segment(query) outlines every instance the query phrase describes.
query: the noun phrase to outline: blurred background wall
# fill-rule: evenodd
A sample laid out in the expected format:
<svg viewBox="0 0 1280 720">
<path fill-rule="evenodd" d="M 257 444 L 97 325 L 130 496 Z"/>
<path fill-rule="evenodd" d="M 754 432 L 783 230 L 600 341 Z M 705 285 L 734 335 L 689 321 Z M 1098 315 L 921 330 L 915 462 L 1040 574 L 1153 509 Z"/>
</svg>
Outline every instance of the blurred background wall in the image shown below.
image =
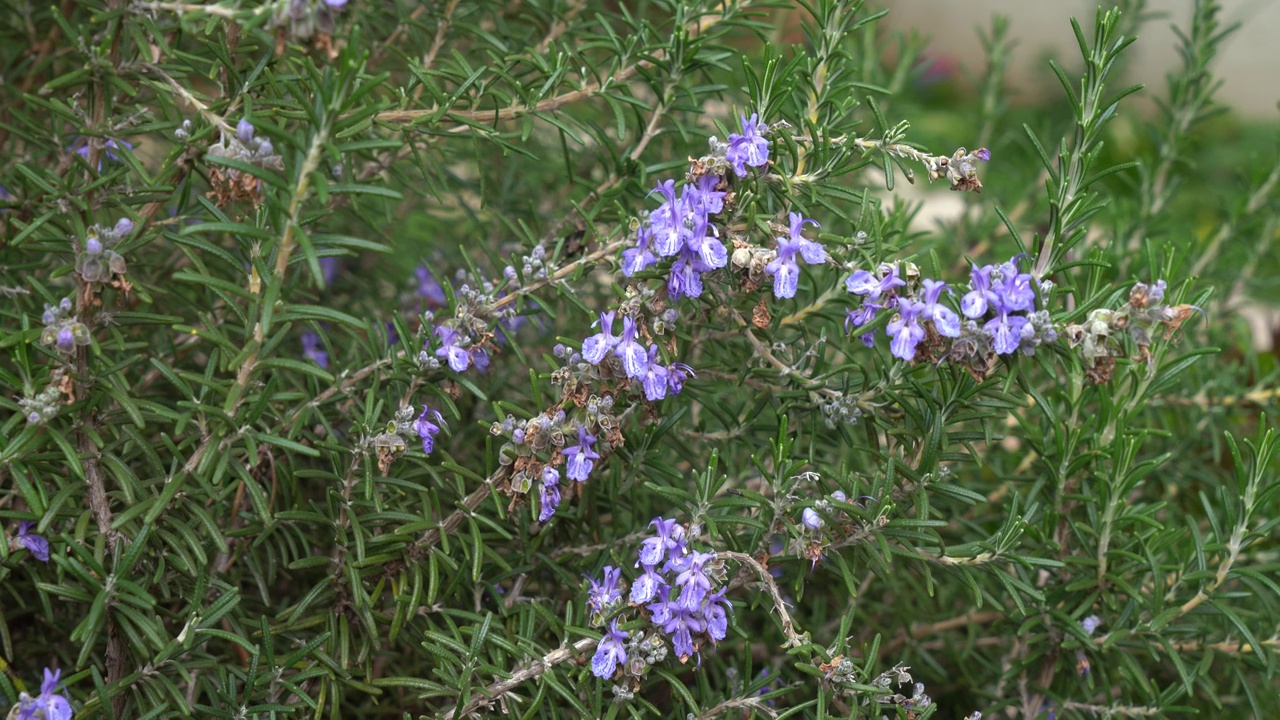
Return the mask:
<svg viewBox="0 0 1280 720">
<path fill-rule="evenodd" d="M 914 30 L 930 38 L 929 55 L 937 63 L 979 71 L 985 66 L 977 29 L 989 32 L 994 14 L 1009 16 L 1011 37 L 1017 40 L 1010 63 L 1008 78 L 1015 102 L 1033 102 L 1062 95 L 1044 59 L 1049 56 L 1068 59 L 1068 68 L 1080 64 L 1068 18 L 1077 16 L 1086 33 L 1090 33 L 1097 1 L 1083 0 L 882 0 L 877 4 L 889 9 L 888 25 Z M 1219 18 L 1224 27 L 1240 21 L 1242 25 L 1228 40 L 1212 69 L 1225 82 L 1217 97 L 1247 119 L 1280 120 L 1277 104 L 1280 99 L 1280 0 L 1223 0 L 1224 9 Z M 1165 73 L 1176 64 L 1176 37 L 1171 26 L 1187 26 L 1191 11 L 1191 0 L 1148 0 L 1148 11 L 1155 16 L 1143 26 L 1139 41 L 1130 51 L 1136 56 L 1128 78 L 1158 92 L 1165 88 Z"/>
</svg>

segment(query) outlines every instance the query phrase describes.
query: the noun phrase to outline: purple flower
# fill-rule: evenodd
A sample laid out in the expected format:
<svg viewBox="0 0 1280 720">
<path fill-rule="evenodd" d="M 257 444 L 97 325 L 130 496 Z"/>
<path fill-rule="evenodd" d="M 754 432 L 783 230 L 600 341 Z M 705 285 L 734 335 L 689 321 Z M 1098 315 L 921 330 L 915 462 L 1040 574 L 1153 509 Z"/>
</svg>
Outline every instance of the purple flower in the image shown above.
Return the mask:
<svg viewBox="0 0 1280 720">
<path fill-rule="evenodd" d="M 816 511 L 812 508 L 805 508 L 802 512 L 802 521 L 805 527 L 811 530 L 819 530 L 825 523 Z"/>
<path fill-rule="evenodd" d="M 326 286 L 332 286 L 338 275 L 341 264 L 341 258 L 332 256 L 319 258 L 318 262 L 321 270 L 322 278 Z"/>
<path fill-rule="evenodd" d="M 324 0 L 325 4 L 332 9 L 339 9 L 343 8 L 347 4 L 348 0 Z"/>
<path fill-rule="evenodd" d="M 650 565 L 646 565 L 642 574 L 633 582 L 629 599 L 631 603 L 644 604 L 664 595 L 668 587 L 666 580 Z"/>
<path fill-rule="evenodd" d="M 903 286 L 907 283 L 898 276 L 898 266 L 883 264 L 878 270 L 878 276 L 864 270 L 856 270 L 846 281 L 846 288 L 850 293 L 865 296 L 865 301 L 875 302 L 884 294 L 891 292 L 894 288 Z"/>
<path fill-rule="evenodd" d="M 608 679 L 613 676 L 618 666 L 626 662 L 627 656 L 625 645 L 628 635 L 617 629 L 617 619 L 611 621 L 608 630 L 600 641 L 591 662 L 592 673 L 599 678 Z"/>
<path fill-rule="evenodd" d="M 47 667 L 44 671 L 44 680 L 41 686 L 41 694 L 35 698 L 26 698 L 18 708 L 17 719 L 22 720 L 33 720 L 39 716 L 45 720 L 71 720 L 73 713 L 69 700 L 57 692 L 61 670 L 51 671 Z"/>
<path fill-rule="evenodd" d="M 777 257 L 766 266 L 766 272 L 774 276 L 774 293 L 776 298 L 790 298 L 795 296 L 797 290 L 799 270 L 795 257 L 798 252 L 808 264 L 820 264 L 826 262 L 827 256 L 821 244 L 804 238 L 801 233 L 805 224 L 817 224 L 815 220 L 805 218 L 799 213 L 792 212 L 790 216 L 790 238 L 777 237 Z"/>
<path fill-rule="evenodd" d="M 596 582 L 593 578 L 588 578 L 591 584 L 587 601 L 587 607 L 594 613 L 602 614 L 607 612 L 611 606 L 621 601 L 622 596 L 618 584 L 621 577 L 621 569 L 607 565 L 603 569 L 603 578 L 601 582 Z"/>
<path fill-rule="evenodd" d="M 649 249 L 653 236 L 651 227 L 647 225 L 641 225 L 637 232 L 637 246 L 624 251 L 622 257 L 622 270 L 626 276 L 631 277 L 656 263 L 656 258 Z"/>
<path fill-rule="evenodd" d="M 71 353 L 75 347 L 75 339 L 73 330 L 68 326 L 64 326 L 57 331 L 56 338 L 56 346 L 59 351 L 65 353 Z"/>
<path fill-rule="evenodd" d="M 706 564 L 715 558 L 714 553 L 706 553 L 695 551 L 677 560 L 669 560 L 668 564 L 678 572 L 673 584 L 681 590 L 677 602 L 683 607 L 692 609 L 700 606 L 704 598 L 710 593 L 711 583 L 706 574 Z"/>
<path fill-rule="evenodd" d="M 614 349 L 614 354 L 621 360 L 625 372 L 628 378 L 639 379 L 644 377 L 648 368 L 648 359 L 649 355 L 641 344 L 636 341 L 637 330 L 635 320 L 630 317 L 623 317 L 623 331 Z"/>
<path fill-rule="evenodd" d="M 32 521 L 21 521 L 16 539 L 17 546 L 27 549 L 37 559 L 48 564 L 50 558 L 50 545 L 47 538 L 29 531 L 36 523 Z"/>
<path fill-rule="evenodd" d="M 992 345 L 997 354 L 1011 354 L 1018 349 L 1022 341 L 1022 332 L 1027 323 L 1027 317 L 1019 315 L 1011 315 L 1007 306 L 1001 306 L 997 317 L 990 320 L 984 325 L 983 330 L 992 341 Z"/>
<path fill-rule="evenodd" d="M 642 542 L 637 565 L 655 566 L 662 562 L 664 558 L 678 556 L 684 549 L 685 528 L 675 519 L 666 519 L 659 517 L 651 521 L 649 526 L 656 528 L 655 535 L 646 539 Z"/>
<path fill-rule="evenodd" d="M 585 427 L 579 425 L 578 432 L 578 445 L 564 448 L 563 454 L 569 457 L 566 476 L 579 482 L 584 482 L 593 468 L 595 459 L 601 457 L 593 448 L 597 438 L 587 433 Z"/>
<path fill-rule="evenodd" d="M 242 118 L 237 124 L 236 129 L 236 135 L 240 142 L 246 145 L 252 142 L 254 135 L 254 127 L 246 118 Z"/>
<path fill-rule="evenodd" d="M 440 432 L 443 419 L 439 412 L 430 410 L 428 406 L 424 405 L 422 413 L 414 422 L 414 428 L 422 442 L 422 447 L 425 454 L 430 455 L 434 448 L 435 436 Z"/>
<path fill-rule="evenodd" d="M 693 196 L 695 210 L 703 216 L 719 214 L 723 211 L 723 200 L 727 192 L 716 189 L 721 179 L 719 175 L 707 173 L 700 176 L 696 182 L 696 192 Z"/>
<path fill-rule="evenodd" d="M 991 153 L 989 149 L 985 148 L 980 148 L 973 153 L 980 160 L 986 162 L 990 161 Z"/>
<path fill-rule="evenodd" d="M 646 398 L 651 401 L 658 401 L 664 399 L 669 389 L 669 370 L 658 363 L 658 348 L 656 344 L 651 344 L 648 350 L 647 365 L 644 377 L 641 379 Z"/>
<path fill-rule="evenodd" d="M 560 473 L 554 468 L 548 466 L 543 469 L 542 486 L 540 492 L 540 502 L 541 508 L 538 520 L 543 524 L 554 515 L 561 501 L 561 496 L 559 486 Z"/>
<path fill-rule="evenodd" d="M 898 315 L 886 326 L 886 332 L 892 337 L 891 344 L 891 351 L 894 356 L 906 361 L 913 361 L 918 343 L 924 338 L 925 332 L 918 322 L 919 316 L 924 309 L 925 305 L 907 298 L 900 298 L 898 304 Z"/>
<path fill-rule="evenodd" d="M 747 175 L 746 167 L 761 167 L 768 163 L 770 141 L 762 136 L 769 129 L 766 124 L 758 122 L 758 114 L 754 113 L 748 121 L 745 115 L 741 116 L 742 134 L 733 133 L 729 135 L 725 158 L 740 178 Z"/>
<path fill-rule="evenodd" d="M 657 186 L 650 194 L 659 193 L 665 198 L 663 203 L 648 217 L 655 249 L 660 256 L 667 257 L 677 254 L 681 249 L 686 231 L 684 222 L 688 209 L 684 201 L 685 196 L 676 199 L 673 180 L 668 179 Z"/>
<path fill-rule="evenodd" d="M 424 265 L 419 265 L 415 271 L 415 277 L 418 283 L 416 294 L 425 299 L 428 306 L 439 307 L 448 303 L 443 287 L 437 282 L 429 269 Z"/>
<path fill-rule="evenodd" d="M 1097 629 L 1102 623 L 1101 618 L 1096 615 L 1090 615 L 1081 620 L 1080 623 L 1081 627 L 1087 635 L 1093 636 Z"/>
<path fill-rule="evenodd" d="M 458 346 L 459 334 L 454 328 L 447 326 L 437 326 L 434 331 L 442 346 L 435 351 L 436 357 L 447 358 L 448 365 L 456 372 L 464 372 L 469 366 L 471 362 L 471 354 L 465 349 Z"/>
<path fill-rule="evenodd" d="M 301 338 L 303 349 L 303 357 L 317 364 L 322 368 L 327 370 L 329 366 L 329 356 L 327 352 L 323 347 L 320 336 L 313 331 L 307 330 L 302 333 Z"/>
<path fill-rule="evenodd" d="M 104 144 L 103 154 L 109 159 L 113 161 L 118 161 L 119 157 L 111 149 L 118 149 L 122 146 L 132 151 L 134 146 L 127 141 L 108 138 Z M 86 142 L 74 152 L 87 160 L 89 156 L 90 147 L 88 142 Z M 101 158 L 98 165 L 98 170 L 101 171 Z"/>
<path fill-rule="evenodd" d="M 727 614 L 732 608 L 725 596 L 726 589 L 722 588 L 708 597 L 704 613 L 707 623 L 707 633 L 715 643 L 726 638 L 728 621 Z"/>
<path fill-rule="evenodd" d="M 680 251 L 680 256 L 671 267 L 668 279 L 668 290 L 670 298 L 677 299 L 681 296 L 699 298 L 703 289 L 701 274 L 712 269 L 704 263 L 698 255 L 686 247 Z"/>
<path fill-rule="evenodd" d="M 938 302 L 940 296 L 943 291 L 951 292 L 944 282 L 926 279 L 922 282 L 924 290 L 924 306 L 921 313 L 923 317 L 931 319 L 939 334 L 948 337 L 958 337 L 961 331 L 959 316 L 953 311 Z"/>
<path fill-rule="evenodd" d="M 676 655 L 683 660 L 695 652 L 692 639 L 694 633 L 703 632 L 706 628 L 706 622 L 699 610 L 684 606 L 675 601 L 666 601 L 650 604 L 651 620 L 655 625 L 661 626 L 664 632 L 671 636 Z"/>
<path fill-rule="evenodd" d="M 708 225 L 705 216 L 700 216 L 696 221 L 686 240 L 686 248 L 694 253 L 701 262 L 708 270 L 722 268 L 727 264 L 728 256 L 726 248 L 715 236 L 718 232 L 714 225 Z"/>
<path fill-rule="evenodd" d="M 613 334 L 612 328 L 616 315 L 616 311 L 601 312 L 599 320 L 591 327 L 601 327 L 601 331 L 584 340 L 582 348 L 582 358 L 593 365 L 599 364 L 605 357 L 609 350 L 617 346 L 621 339 Z"/>
<path fill-rule="evenodd" d="M 689 365 L 677 362 L 670 365 L 667 369 L 668 389 L 671 395 L 678 394 L 682 391 L 684 383 L 688 377 L 694 376 L 693 370 Z"/>
</svg>

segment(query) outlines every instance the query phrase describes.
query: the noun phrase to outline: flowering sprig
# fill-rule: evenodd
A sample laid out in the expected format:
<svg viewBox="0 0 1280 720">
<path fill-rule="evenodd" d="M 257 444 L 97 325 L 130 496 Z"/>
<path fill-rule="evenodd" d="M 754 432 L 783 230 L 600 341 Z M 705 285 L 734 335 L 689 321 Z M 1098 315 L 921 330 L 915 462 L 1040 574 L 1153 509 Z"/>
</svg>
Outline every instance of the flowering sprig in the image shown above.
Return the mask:
<svg viewBox="0 0 1280 720">
<path fill-rule="evenodd" d="M 1068 325 L 1065 332 L 1069 346 L 1077 349 L 1088 365 L 1086 372 L 1095 383 L 1107 382 L 1114 368 L 1115 359 L 1125 353 L 1123 338 L 1128 337 L 1136 348 L 1135 361 L 1151 363 L 1150 346 L 1156 333 L 1160 332 L 1167 341 L 1192 314 L 1201 309 L 1189 304 L 1171 306 L 1163 303 L 1168 284 L 1163 280 L 1159 280 L 1153 285 L 1136 282 L 1125 305 L 1115 310 L 1100 308 L 1091 311 L 1085 323 Z"/>
</svg>

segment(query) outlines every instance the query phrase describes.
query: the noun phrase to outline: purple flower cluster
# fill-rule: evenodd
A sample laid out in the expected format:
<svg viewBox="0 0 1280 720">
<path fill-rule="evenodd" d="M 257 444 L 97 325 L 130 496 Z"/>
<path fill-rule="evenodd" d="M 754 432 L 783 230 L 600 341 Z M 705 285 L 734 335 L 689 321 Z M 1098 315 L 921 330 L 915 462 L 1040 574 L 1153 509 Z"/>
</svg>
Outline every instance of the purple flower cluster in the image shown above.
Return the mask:
<svg viewBox="0 0 1280 720">
<path fill-rule="evenodd" d="M 50 671 L 47 667 L 44 671 L 44 679 L 41 685 L 41 694 L 34 699 L 24 692 L 19 695 L 16 715 L 9 715 L 19 720 L 71 720 L 73 711 L 68 699 L 62 695 L 57 693 L 61 670 Z"/>
<path fill-rule="evenodd" d="M 753 114 L 750 120 L 742 118 L 743 132 L 731 134 L 727 145 L 717 145 L 724 161 L 701 167 L 677 194 L 675 181 L 669 179 L 658 184 L 653 192 L 661 196 L 663 201 L 637 229 L 637 245 L 622 254 L 623 273 L 630 277 L 656 264 L 660 258 L 674 258 L 668 274 L 668 291 L 671 298 L 699 297 L 703 291 L 702 274 L 725 266 L 728 262 L 727 249 L 719 238 L 720 231 L 710 218 L 723 212 L 727 186 L 722 175 L 714 171 L 715 167 L 731 166 L 739 177 L 747 175 L 747 168 L 767 165 L 769 141 L 761 135 L 769 129 Z M 808 260 L 813 254 L 808 252 L 803 256 Z"/>
<path fill-rule="evenodd" d="M 674 520 L 659 517 L 650 522 L 656 533 L 642 542 L 636 565 L 643 571 L 631 585 L 629 602 L 648 611 L 649 622 L 670 638 L 675 653 L 683 662 L 695 654 L 704 641 L 717 642 L 726 637 L 730 607 L 723 587 L 717 588 L 724 574 L 714 552 L 704 552 L 691 548 L 687 542 L 685 528 Z M 612 677 L 618 665 L 626 662 L 626 634 L 617 630 L 615 618 L 592 660 L 592 673 L 607 680 Z M 599 621 L 622 600 L 618 584 L 621 570 L 607 566 L 604 570 L 604 582 L 593 581 L 587 604 Z"/>
<path fill-rule="evenodd" d="M 916 359 L 918 346 L 927 339 L 929 327 L 940 337 L 954 339 L 948 356 L 977 370 L 990 367 L 990 354 L 1010 354 L 1020 349 L 1030 355 L 1039 345 L 1055 341 L 1057 335 L 1046 311 L 1036 311 L 1032 275 L 1019 271 L 1015 258 L 999 265 L 973 266 L 969 290 L 959 302 L 964 319 L 941 301 L 944 293 L 953 294 L 947 283 L 926 278 L 902 291 L 908 285 L 894 265 L 882 264 L 874 274 L 864 270 L 855 271 L 846 281 L 848 291 L 863 298 L 860 307 L 847 313 L 846 328 L 856 332 L 871 323 L 880 311 L 894 308 L 898 311 L 886 327 L 894 356 L 907 361 Z M 864 332 L 860 337 L 867 346 L 873 345 L 872 333 Z"/>
<path fill-rule="evenodd" d="M 1042 318 L 1035 314 L 1035 293 L 1032 287 L 1032 275 L 1020 272 L 1015 258 L 999 265 L 972 266 L 970 292 L 966 293 L 961 302 L 961 310 L 966 317 L 974 321 L 982 322 L 982 331 L 996 353 L 1004 355 L 1011 354 L 1020 349 L 1030 355 L 1038 345 L 1055 340 L 1058 335 L 1046 324 L 1047 317 Z"/>
<path fill-rule="evenodd" d="M 647 400 L 658 401 L 670 394 L 680 394 L 686 379 L 694 373 L 689 366 L 678 362 L 664 365 L 659 362 L 659 347 L 651 342 L 647 348 L 637 340 L 638 328 L 635 318 L 624 316 L 622 335 L 615 335 L 613 329 L 617 312 L 611 311 L 601 313 L 599 321 L 592 325 L 600 330 L 583 341 L 581 359 L 597 367 L 608 358 L 613 357 L 617 359 L 626 377 L 641 384 Z"/>
</svg>

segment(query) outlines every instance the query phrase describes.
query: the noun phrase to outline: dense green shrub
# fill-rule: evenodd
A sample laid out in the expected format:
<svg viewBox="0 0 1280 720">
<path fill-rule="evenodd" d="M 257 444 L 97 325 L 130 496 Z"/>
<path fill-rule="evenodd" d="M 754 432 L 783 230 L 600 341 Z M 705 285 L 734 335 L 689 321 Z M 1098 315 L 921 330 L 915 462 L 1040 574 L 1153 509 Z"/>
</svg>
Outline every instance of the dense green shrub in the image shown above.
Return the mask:
<svg viewBox="0 0 1280 720">
<path fill-rule="evenodd" d="M 1013 37 L 999 19 L 985 36 L 991 62 L 974 80 L 926 84 L 919 40 L 886 31 L 862 3 L 502 1 L 416 3 L 307 0 L 213 4 L 112 0 L 9 6 L 2 27 L 0 262 L 0 707 L 11 718 L 304 717 L 973 717 L 1277 717 L 1276 440 L 1262 413 L 1276 402 L 1274 356 L 1256 354 L 1238 309 L 1273 294 L 1280 169 L 1273 139 L 1217 112 L 1210 63 L 1228 33 L 1209 0 L 1181 19 L 1181 61 L 1150 120 L 1130 110 L 1123 63 L 1147 16 L 1134 1 L 1075 28 L 1082 57 L 1051 64 L 1064 92 L 1051 108 L 1011 109 L 1001 81 Z M 958 208 L 922 225 L 916 216 L 947 201 Z"/>
</svg>

